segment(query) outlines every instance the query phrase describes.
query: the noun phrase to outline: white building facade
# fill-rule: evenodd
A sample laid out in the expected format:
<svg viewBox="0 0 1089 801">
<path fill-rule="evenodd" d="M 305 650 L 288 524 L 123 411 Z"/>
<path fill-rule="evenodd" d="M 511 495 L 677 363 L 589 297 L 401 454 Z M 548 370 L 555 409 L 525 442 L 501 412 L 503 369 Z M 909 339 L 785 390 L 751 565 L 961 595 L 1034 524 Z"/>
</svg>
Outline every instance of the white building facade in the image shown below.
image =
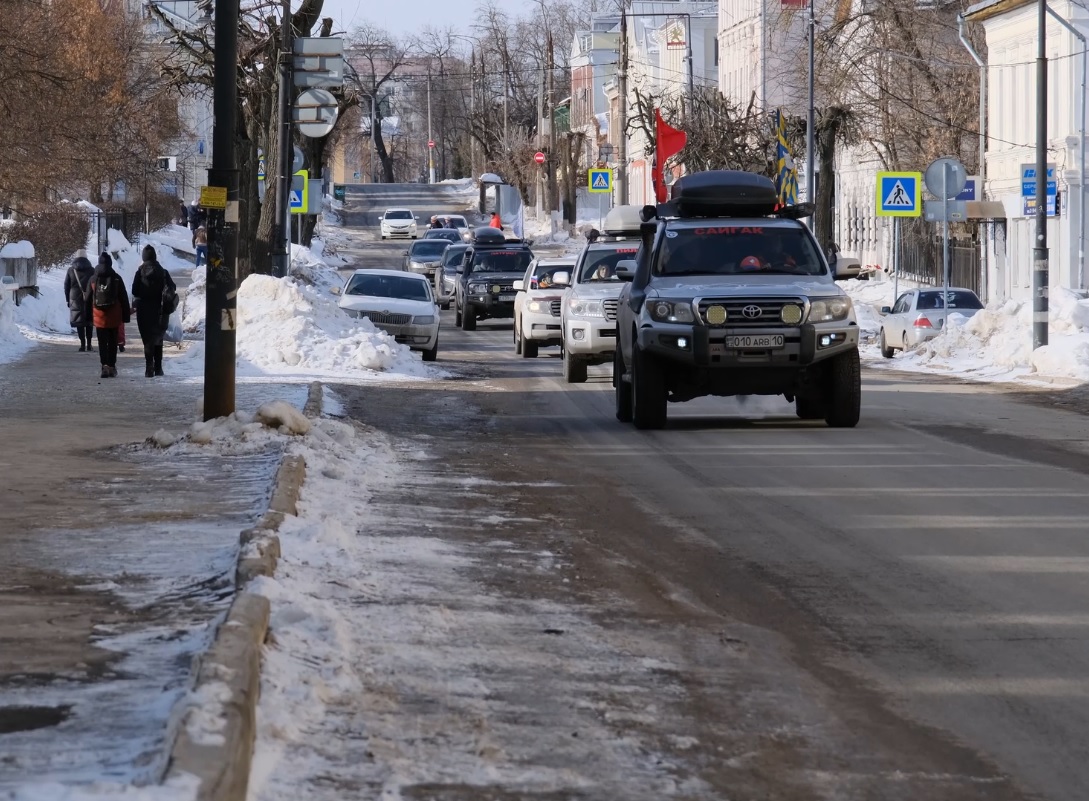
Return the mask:
<svg viewBox="0 0 1089 801">
<path fill-rule="evenodd" d="M 1031 298 L 1035 218 L 1026 197 L 1023 165 L 1035 165 L 1036 109 L 1037 4 L 1028 0 L 986 0 L 968 9 L 966 20 L 981 24 L 986 34 L 988 83 L 987 112 L 986 194 L 989 199 L 1002 202 L 1007 220 L 997 225 L 987 282 L 991 301 L 1009 298 L 1023 301 Z M 1054 165 L 1058 215 L 1049 217 L 1047 228 L 1051 288 L 1086 289 L 1084 259 L 1086 235 L 1083 156 L 1085 149 L 1084 112 L 1087 94 L 1084 82 L 1085 44 L 1054 17 L 1049 16 L 1046 34 L 1048 65 L 1048 161 Z M 1051 1 L 1049 7 L 1085 37 L 1089 37 L 1089 10 L 1075 3 Z"/>
<path fill-rule="evenodd" d="M 719 54 L 718 84 L 724 95 L 740 105 L 747 105 L 754 96 L 758 108 L 769 110 L 781 108 L 793 114 L 803 113 L 808 102 L 805 79 L 806 29 L 807 12 L 805 8 L 783 7 L 780 0 L 722 0 L 718 5 L 717 37 Z"/>
</svg>

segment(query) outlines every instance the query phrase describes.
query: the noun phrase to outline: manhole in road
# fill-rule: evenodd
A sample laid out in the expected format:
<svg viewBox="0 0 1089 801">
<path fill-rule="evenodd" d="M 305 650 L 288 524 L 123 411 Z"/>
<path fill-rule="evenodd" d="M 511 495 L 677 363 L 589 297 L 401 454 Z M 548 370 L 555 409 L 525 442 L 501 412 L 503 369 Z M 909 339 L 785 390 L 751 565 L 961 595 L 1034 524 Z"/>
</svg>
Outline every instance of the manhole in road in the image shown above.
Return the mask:
<svg viewBox="0 0 1089 801">
<path fill-rule="evenodd" d="M 63 722 L 69 717 L 71 706 L 14 706 L 0 707 L 0 734 L 6 734 L 41 729 L 56 726 Z"/>
</svg>

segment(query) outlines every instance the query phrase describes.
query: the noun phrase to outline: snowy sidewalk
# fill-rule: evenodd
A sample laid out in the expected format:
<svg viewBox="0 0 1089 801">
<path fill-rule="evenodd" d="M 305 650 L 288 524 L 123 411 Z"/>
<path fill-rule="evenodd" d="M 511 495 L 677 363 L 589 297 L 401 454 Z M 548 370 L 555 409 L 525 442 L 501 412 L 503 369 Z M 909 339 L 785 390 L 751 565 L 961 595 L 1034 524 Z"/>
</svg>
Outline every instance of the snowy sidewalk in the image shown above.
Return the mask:
<svg viewBox="0 0 1089 801">
<path fill-rule="evenodd" d="M 153 778 L 161 771 L 171 709 L 187 688 L 191 658 L 207 644 L 210 624 L 233 596 L 233 575 L 239 531 L 264 507 L 279 453 L 274 449 L 237 456 L 216 452 L 167 456 L 141 443 L 161 428 L 181 432 L 197 419 L 201 383 L 180 381 L 167 359 L 165 378 L 144 379 L 142 353 L 132 324 L 128 350 L 118 358 L 118 378 L 99 379 L 98 353 L 79 353 L 74 336 L 69 344 L 38 343 L 16 362 L 0 365 L 0 458 L 5 499 L 0 505 L 0 544 L 6 567 L 0 585 L 0 772 L 0 797 L 23 798 L 18 788 L 27 782 L 56 781 L 78 785 L 100 780 L 125 783 Z M 252 408 L 273 396 L 302 404 L 306 386 L 240 385 L 238 408 Z"/>
</svg>

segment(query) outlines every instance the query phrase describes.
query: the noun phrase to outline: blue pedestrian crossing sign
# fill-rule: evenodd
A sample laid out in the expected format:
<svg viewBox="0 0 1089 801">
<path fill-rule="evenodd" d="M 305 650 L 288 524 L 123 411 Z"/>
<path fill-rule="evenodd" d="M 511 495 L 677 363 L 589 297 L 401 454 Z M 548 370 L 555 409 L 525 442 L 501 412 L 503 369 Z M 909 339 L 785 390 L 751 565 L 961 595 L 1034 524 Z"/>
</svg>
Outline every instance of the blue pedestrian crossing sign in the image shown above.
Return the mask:
<svg viewBox="0 0 1089 801">
<path fill-rule="evenodd" d="M 307 214 L 311 213 L 309 207 L 309 174 L 308 170 L 304 169 L 294 174 L 290 191 L 289 202 L 289 209 L 292 214 Z"/>
<path fill-rule="evenodd" d="M 611 169 L 590 169 L 588 172 L 588 188 L 591 193 L 602 193 L 611 192 L 613 188 L 612 183 L 613 174 Z"/>
<path fill-rule="evenodd" d="M 922 213 L 921 192 L 922 174 L 918 172 L 877 172 L 877 217 L 919 217 Z"/>
</svg>

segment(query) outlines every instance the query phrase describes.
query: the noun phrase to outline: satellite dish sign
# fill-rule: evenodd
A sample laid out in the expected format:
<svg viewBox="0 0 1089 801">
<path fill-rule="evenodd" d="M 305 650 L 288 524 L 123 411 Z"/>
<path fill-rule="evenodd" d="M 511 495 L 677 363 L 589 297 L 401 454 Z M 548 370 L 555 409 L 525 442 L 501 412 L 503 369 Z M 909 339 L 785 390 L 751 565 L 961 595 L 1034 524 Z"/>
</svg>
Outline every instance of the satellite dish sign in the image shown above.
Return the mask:
<svg viewBox="0 0 1089 801">
<path fill-rule="evenodd" d="M 300 94 L 293 108 L 293 119 L 302 135 L 314 138 L 319 138 L 328 135 L 332 130 L 338 117 L 338 104 L 336 99 L 328 90 L 317 88 L 310 88 Z"/>
</svg>

